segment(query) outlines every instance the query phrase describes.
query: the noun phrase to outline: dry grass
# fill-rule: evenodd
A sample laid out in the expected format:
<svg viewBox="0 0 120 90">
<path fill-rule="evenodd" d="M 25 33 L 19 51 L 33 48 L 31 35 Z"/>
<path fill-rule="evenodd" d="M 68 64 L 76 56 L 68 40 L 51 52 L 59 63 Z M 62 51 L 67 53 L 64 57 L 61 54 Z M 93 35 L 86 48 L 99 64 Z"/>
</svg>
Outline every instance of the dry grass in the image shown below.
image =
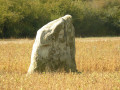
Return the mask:
<svg viewBox="0 0 120 90">
<path fill-rule="evenodd" d="M 32 47 L 34 40 L 25 39 L 13 40 L 0 40 L 0 90 L 120 90 L 120 39 L 119 37 L 117 38 L 76 38 L 76 59 L 77 69 L 82 72 L 81 74 L 73 73 L 46 73 L 38 74 L 36 73 L 30 76 L 26 77 L 26 75 L 30 62 L 30 58 Z"/>
</svg>

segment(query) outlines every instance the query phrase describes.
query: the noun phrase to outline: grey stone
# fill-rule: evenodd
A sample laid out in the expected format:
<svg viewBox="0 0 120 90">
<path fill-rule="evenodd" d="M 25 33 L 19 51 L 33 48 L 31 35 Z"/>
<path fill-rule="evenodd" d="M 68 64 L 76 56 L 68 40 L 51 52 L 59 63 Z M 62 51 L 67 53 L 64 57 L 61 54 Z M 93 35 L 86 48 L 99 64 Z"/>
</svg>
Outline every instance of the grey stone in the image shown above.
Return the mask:
<svg viewBox="0 0 120 90">
<path fill-rule="evenodd" d="M 72 16 L 70 15 L 65 15 L 65 16 L 50 22 L 37 31 L 37 33 L 35 41 L 33 47 L 31 58 L 31 62 L 30 66 L 28 70 L 28 74 L 30 74 L 34 72 L 39 72 L 54 71 L 58 71 L 62 69 L 63 69 L 67 72 L 71 71 L 74 72 L 76 71 L 75 54 L 75 32 L 74 27 L 72 23 Z"/>
</svg>

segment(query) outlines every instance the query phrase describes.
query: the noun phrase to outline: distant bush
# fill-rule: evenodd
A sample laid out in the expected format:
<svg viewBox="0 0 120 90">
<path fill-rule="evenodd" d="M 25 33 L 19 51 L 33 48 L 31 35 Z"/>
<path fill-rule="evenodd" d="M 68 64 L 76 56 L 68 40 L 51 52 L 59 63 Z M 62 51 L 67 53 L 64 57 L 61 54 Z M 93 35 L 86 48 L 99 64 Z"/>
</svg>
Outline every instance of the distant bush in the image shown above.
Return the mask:
<svg viewBox="0 0 120 90">
<path fill-rule="evenodd" d="M 38 29 L 42 27 L 42 26 L 50 21 L 65 15 L 66 14 L 71 14 L 73 17 L 73 23 L 75 27 L 76 31 L 76 36 L 112 36 L 116 35 L 119 36 L 120 34 L 120 1 L 118 0 L 100 0 L 102 1 L 96 0 L 0 0 L 0 38 L 6 38 L 13 37 L 17 38 L 24 37 L 35 37 L 35 35 Z"/>
<path fill-rule="evenodd" d="M 120 1 L 116 0 L 111 1 L 109 0 L 105 1 L 101 1 L 103 2 L 103 6 L 101 7 L 93 5 L 95 3 L 91 2 L 81 2 L 83 1 L 76 2 L 75 6 L 79 9 L 75 12 L 78 12 L 74 18 L 75 18 L 74 23 L 74 25 L 76 29 L 76 36 L 109 36 L 120 35 Z"/>
</svg>

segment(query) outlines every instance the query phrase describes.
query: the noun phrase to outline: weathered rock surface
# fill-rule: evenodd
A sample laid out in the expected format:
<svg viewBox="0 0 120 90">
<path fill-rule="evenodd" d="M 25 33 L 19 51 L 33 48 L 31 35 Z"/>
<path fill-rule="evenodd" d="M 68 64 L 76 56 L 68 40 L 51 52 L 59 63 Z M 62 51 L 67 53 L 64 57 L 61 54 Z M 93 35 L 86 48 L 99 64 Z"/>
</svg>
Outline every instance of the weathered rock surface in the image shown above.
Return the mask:
<svg viewBox="0 0 120 90">
<path fill-rule="evenodd" d="M 31 58 L 31 63 L 28 72 L 28 74 L 30 74 L 36 71 L 38 72 L 51 71 L 56 71 L 62 69 L 63 69 L 68 72 L 71 71 L 76 71 L 75 54 L 75 33 L 74 28 L 72 22 L 72 16 L 70 15 L 65 15 L 65 16 L 58 19 L 50 22 L 37 31 L 37 33 L 35 41 L 33 47 Z"/>
</svg>

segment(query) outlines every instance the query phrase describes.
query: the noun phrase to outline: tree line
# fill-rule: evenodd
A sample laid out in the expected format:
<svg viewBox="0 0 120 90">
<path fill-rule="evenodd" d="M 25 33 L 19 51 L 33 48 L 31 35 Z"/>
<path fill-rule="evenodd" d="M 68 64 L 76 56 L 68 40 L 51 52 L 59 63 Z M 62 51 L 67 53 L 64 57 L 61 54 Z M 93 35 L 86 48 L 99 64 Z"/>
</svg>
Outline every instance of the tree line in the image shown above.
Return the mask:
<svg viewBox="0 0 120 90">
<path fill-rule="evenodd" d="M 120 34 L 120 1 L 118 0 L 0 0 L 0 38 L 12 38 L 10 37 L 19 38 L 24 38 L 26 37 L 31 38 L 35 37 L 37 30 L 40 28 L 44 25 L 53 20 L 68 14 L 72 15 L 73 19 L 73 22 L 75 29 L 76 36 L 80 37 L 97 36 L 119 36 Z"/>
</svg>

